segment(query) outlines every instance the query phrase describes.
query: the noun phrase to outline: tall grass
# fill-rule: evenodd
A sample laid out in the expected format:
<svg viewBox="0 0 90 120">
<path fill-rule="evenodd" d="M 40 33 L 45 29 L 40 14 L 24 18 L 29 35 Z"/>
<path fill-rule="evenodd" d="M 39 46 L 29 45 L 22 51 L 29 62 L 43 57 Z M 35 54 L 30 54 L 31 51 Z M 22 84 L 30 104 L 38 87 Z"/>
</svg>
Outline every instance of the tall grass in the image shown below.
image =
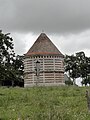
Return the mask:
<svg viewBox="0 0 90 120">
<path fill-rule="evenodd" d="M 90 89 L 88 86 L 88 88 L 84 87 L 73 87 L 61 86 L 59 87 L 41 87 L 23 88 L 0 88 L 0 120 L 90 120 L 90 114 L 88 111 L 87 107 L 87 103 L 85 95 L 86 89 Z"/>
</svg>

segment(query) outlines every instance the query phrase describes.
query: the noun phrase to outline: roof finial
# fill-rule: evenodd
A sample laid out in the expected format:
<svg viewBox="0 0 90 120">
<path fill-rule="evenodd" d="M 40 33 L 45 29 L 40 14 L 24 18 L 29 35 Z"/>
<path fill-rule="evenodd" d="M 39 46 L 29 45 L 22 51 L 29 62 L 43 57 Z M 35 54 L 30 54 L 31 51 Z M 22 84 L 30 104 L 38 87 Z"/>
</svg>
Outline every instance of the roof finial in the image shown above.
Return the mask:
<svg viewBox="0 0 90 120">
<path fill-rule="evenodd" d="M 42 28 L 42 33 L 44 33 L 44 30 Z"/>
</svg>

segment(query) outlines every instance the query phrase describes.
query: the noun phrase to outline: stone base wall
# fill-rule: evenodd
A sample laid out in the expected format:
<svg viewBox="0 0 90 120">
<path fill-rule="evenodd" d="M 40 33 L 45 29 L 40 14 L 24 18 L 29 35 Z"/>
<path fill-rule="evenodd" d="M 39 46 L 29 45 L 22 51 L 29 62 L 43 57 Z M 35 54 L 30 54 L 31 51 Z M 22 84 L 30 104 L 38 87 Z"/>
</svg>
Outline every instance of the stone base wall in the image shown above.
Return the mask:
<svg viewBox="0 0 90 120">
<path fill-rule="evenodd" d="M 24 84 L 24 87 L 28 87 L 41 86 L 62 86 L 66 84 L 64 83 L 38 83 L 37 86 L 34 82 L 33 84 Z"/>
</svg>

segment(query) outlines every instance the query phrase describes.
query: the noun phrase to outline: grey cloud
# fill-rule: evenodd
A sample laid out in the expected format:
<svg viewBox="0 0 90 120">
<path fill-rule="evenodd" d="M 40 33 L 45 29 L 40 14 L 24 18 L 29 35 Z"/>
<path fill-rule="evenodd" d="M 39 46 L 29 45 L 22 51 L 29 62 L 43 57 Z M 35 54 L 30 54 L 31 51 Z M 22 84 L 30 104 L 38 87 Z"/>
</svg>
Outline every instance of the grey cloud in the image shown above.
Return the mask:
<svg viewBox="0 0 90 120">
<path fill-rule="evenodd" d="M 82 31 L 90 28 L 90 0 L 0 0 L 0 25 L 1 29 L 9 30 L 14 31 L 19 31 L 26 32 L 24 31 L 40 32 L 43 28 L 46 32 L 57 33 L 66 33 L 71 32 Z"/>
<path fill-rule="evenodd" d="M 11 35 L 13 39 L 14 37 L 13 41 L 14 43 L 14 47 L 15 53 L 20 55 L 24 54 L 24 53 L 26 50 L 25 51 L 26 47 L 25 35 L 23 34 L 19 34 L 21 33 L 17 34 L 19 33 L 12 33 Z"/>
<path fill-rule="evenodd" d="M 84 51 L 88 50 L 88 56 L 90 53 L 90 31 L 85 31 L 79 34 L 74 34 L 60 37 L 60 38 L 57 42 L 56 40 L 58 47 L 60 46 L 59 43 L 61 43 L 61 50 L 64 51 L 64 54 L 68 54 L 72 53 L 72 54 L 78 51 Z"/>
</svg>

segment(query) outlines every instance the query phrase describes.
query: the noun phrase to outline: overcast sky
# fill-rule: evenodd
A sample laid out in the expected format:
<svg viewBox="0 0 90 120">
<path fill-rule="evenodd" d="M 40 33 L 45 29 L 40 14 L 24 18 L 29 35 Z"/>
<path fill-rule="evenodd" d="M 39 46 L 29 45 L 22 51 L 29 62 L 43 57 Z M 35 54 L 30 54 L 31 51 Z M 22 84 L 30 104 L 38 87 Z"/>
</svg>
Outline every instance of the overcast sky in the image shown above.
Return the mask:
<svg viewBox="0 0 90 120">
<path fill-rule="evenodd" d="M 15 52 L 18 54 L 23 54 L 27 52 L 27 51 L 32 45 L 42 31 L 43 30 L 49 37 L 58 48 L 63 54 L 72 54 L 79 51 L 83 51 L 87 54 L 86 55 L 90 56 L 90 0 L 0 0 L 0 29 L 2 29 L 4 33 L 5 32 L 10 32 L 12 37 L 13 37 L 15 45 Z"/>
</svg>

